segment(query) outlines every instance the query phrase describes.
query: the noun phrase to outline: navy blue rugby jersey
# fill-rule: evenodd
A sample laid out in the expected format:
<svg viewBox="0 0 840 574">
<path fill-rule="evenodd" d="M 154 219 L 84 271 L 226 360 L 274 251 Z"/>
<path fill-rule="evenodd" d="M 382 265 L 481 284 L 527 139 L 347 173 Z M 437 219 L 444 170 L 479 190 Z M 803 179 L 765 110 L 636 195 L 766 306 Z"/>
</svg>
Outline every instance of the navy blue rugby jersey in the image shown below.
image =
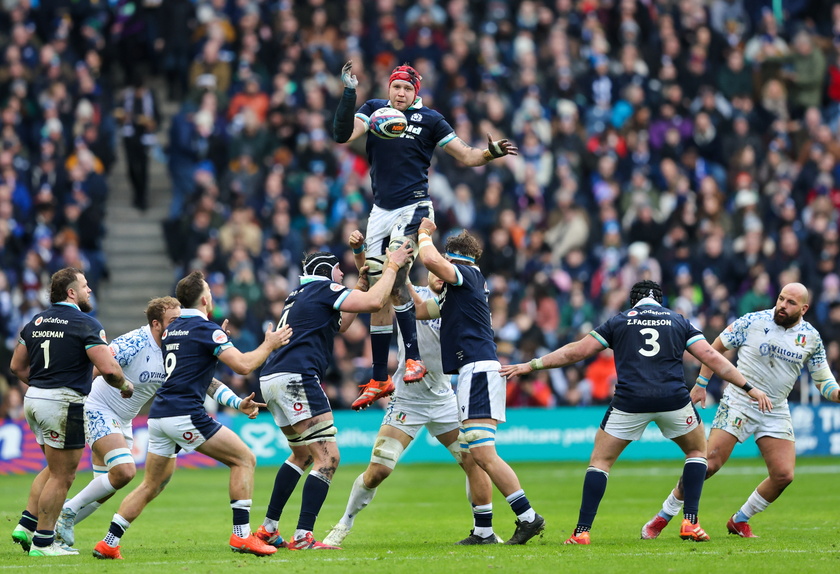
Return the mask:
<svg viewBox="0 0 840 574">
<path fill-rule="evenodd" d="M 299 287 L 290 293 L 286 300 L 278 327 L 288 324 L 292 327 L 293 332 L 290 343 L 272 352 L 261 370 L 261 377 L 277 373 L 297 373 L 321 379 L 332 361 L 334 338 L 339 331 L 341 315 L 340 306 L 351 292 L 346 287 L 325 277 L 317 276 L 303 276 Z"/>
<path fill-rule="evenodd" d="M 227 335 L 218 324 L 206 318 L 204 314 L 194 309 L 183 309 L 180 317 L 175 319 L 164 332 L 162 338 L 162 345 L 164 356 L 164 367 L 167 377 L 156 394 L 150 410 L 149 418 L 159 418 L 188 415 L 201 414 L 206 412 L 203 405 L 207 390 L 212 381 L 219 355 L 223 351 L 234 346 Z"/>
<path fill-rule="evenodd" d="M 384 209 L 391 210 L 410 205 L 429 198 L 428 185 L 428 172 L 435 147 L 443 147 L 457 137 L 454 130 L 440 113 L 423 105 L 421 98 L 404 112 L 408 122 L 407 130 L 400 137 L 392 139 L 383 139 L 371 133 L 367 136 L 366 149 L 371 171 L 371 178 L 375 204 Z M 369 116 L 375 111 L 390 104 L 387 99 L 372 99 L 364 103 L 355 115 L 368 124 Z"/>
<path fill-rule="evenodd" d="M 660 305 L 650 298 L 645 298 L 632 308 L 611 318 L 590 333 L 603 345 L 613 349 L 618 379 L 611 404 L 614 408 L 633 413 L 666 412 L 680 409 L 690 402 L 689 392 L 685 383 L 683 367 L 683 353 L 691 345 L 704 338 L 702 333 L 681 315 Z"/>
<path fill-rule="evenodd" d="M 453 263 L 458 277 L 458 282 L 454 284 L 444 283 L 444 288 L 439 299 L 441 310 L 441 330 L 440 328 L 442 365 L 445 374 L 456 374 L 463 365 L 479 361 L 498 361 L 488 301 L 489 291 L 484 277 L 477 267 Z"/>
<path fill-rule="evenodd" d="M 61 302 L 54 304 L 38 315 L 21 330 L 19 341 L 26 346 L 30 362 L 29 385 L 39 388 L 51 389 L 65 387 L 72 389 L 87 396 L 91 391 L 93 365 L 87 355 L 87 349 L 99 345 L 107 344 L 106 334 L 99 321 L 83 312 L 75 305 Z"/>
</svg>

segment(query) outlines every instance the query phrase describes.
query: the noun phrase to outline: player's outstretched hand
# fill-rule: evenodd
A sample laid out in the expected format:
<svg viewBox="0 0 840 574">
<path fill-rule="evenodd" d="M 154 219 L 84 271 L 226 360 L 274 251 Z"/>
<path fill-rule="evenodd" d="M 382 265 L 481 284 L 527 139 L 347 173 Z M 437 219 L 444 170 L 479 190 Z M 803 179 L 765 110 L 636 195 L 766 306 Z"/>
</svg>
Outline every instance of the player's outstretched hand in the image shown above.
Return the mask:
<svg viewBox="0 0 840 574">
<path fill-rule="evenodd" d="M 758 407 L 761 412 L 772 412 L 772 404 L 766 393 L 754 386 L 747 394 L 752 399 L 758 403 Z"/>
<path fill-rule="evenodd" d="M 505 377 L 509 379 L 509 378 L 530 373 L 532 369 L 529 363 L 520 363 L 518 364 L 503 365 L 499 372 Z"/>
<path fill-rule="evenodd" d="M 352 89 L 356 88 L 358 84 L 358 80 L 355 75 L 352 75 L 352 59 L 343 66 L 341 73 L 341 80 L 345 87 Z"/>
<path fill-rule="evenodd" d="M 228 327 L 229 323 L 228 319 L 225 319 L 222 324 L 221 326 L 221 330 L 227 334 L 229 336 L 231 336 L 231 332 Z"/>
<path fill-rule="evenodd" d="M 264 403 L 261 403 L 254 400 L 255 394 L 253 391 L 248 397 L 243 398 L 239 406 L 239 411 L 247 415 L 251 419 L 256 418 L 259 412 L 259 408 L 268 406 Z"/>
<path fill-rule="evenodd" d="M 424 230 L 430 234 L 434 232 L 437 228 L 435 223 L 430 219 L 424 217 L 421 221 L 419 226 L 419 230 Z"/>
<path fill-rule="evenodd" d="M 396 251 L 390 251 L 388 254 L 390 261 L 396 263 L 401 268 L 410 262 L 414 251 L 410 241 L 405 241 Z"/>
<path fill-rule="evenodd" d="M 488 149 L 493 158 L 499 158 L 508 155 L 518 155 L 518 148 L 507 139 L 504 139 L 493 141 L 491 134 L 487 133 L 488 141 Z"/>
<path fill-rule="evenodd" d="M 273 324 L 269 322 L 268 327 L 265 333 L 265 341 L 269 343 L 273 349 L 277 349 L 288 344 L 292 335 L 292 329 L 289 325 L 285 325 L 281 328 L 274 330 Z"/>
<path fill-rule="evenodd" d="M 133 384 L 129 381 L 126 380 L 124 387 L 120 391 L 121 397 L 125 399 L 131 398 L 133 396 L 134 388 Z"/>
<path fill-rule="evenodd" d="M 696 383 L 690 392 L 690 397 L 692 404 L 697 404 L 698 402 L 701 404 L 701 408 L 705 408 L 706 404 L 707 391 L 706 388 Z"/>
</svg>

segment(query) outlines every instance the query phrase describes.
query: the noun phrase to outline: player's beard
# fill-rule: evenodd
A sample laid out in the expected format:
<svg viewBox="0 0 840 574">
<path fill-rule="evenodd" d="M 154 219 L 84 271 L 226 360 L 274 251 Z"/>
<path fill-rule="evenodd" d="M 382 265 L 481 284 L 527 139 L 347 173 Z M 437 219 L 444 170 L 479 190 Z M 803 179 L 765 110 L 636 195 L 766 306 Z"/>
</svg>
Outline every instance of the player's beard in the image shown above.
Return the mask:
<svg viewBox="0 0 840 574">
<path fill-rule="evenodd" d="M 794 325 L 800 320 L 801 314 L 793 315 L 780 315 L 779 310 L 774 310 L 774 321 L 777 325 L 781 326 L 786 329 Z"/>
<path fill-rule="evenodd" d="M 92 307 L 89 300 L 84 300 L 86 301 L 79 301 L 77 304 L 80 310 L 85 313 L 88 313 L 92 311 Z"/>
</svg>

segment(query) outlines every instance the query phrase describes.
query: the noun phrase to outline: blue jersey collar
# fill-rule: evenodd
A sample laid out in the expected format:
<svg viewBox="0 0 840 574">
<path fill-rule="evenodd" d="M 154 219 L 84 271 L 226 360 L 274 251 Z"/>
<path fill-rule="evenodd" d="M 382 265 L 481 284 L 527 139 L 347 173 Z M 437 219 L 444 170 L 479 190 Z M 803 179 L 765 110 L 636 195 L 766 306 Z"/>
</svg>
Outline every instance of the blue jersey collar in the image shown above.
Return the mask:
<svg viewBox="0 0 840 574">
<path fill-rule="evenodd" d="M 80 310 L 79 306 L 71 302 L 68 302 L 64 301 L 62 302 L 58 302 L 54 304 L 56 305 L 60 305 L 69 306 L 75 308 L 75 309 L 80 311 Z"/>
</svg>

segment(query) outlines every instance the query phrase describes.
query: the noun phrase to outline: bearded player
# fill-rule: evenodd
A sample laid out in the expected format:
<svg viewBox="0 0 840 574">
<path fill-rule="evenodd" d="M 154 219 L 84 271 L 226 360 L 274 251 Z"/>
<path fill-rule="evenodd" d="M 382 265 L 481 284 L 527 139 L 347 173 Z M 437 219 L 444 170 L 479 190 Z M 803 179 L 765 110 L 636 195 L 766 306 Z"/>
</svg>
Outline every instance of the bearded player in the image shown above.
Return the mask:
<svg viewBox="0 0 840 574">
<path fill-rule="evenodd" d="M 789 283 L 782 288 L 774 308 L 746 314 L 733 322 L 717 338 L 712 345 L 719 353 L 733 348 L 738 350 L 737 367 L 754 387 L 765 391 L 772 404 L 772 411 L 762 412 L 744 391 L 732 385 L 727 385 L 717 410 L 708 439 L 708 467 L 705 478 L 713 476 L 728 460 L 736 444 L 753 436 L 768 469 L 768 476 L 753 491 L 742 506 L 727 522 L 727 532 L 746 538 L 756 537 L 748 521 L 775 501 L 793 480 L 796 454 L 793 427 L 787 399 L 803 368 L 807 367 L 813 382 L 824 398 L 833 402 L 840 402 L 840 389 L 830 369 L 821 337 L 815 328 L 802 318 L 809 308 L 808 289 L 800 283 Z M 663 504 L 662 510 L 642 527 L 642 539 L 656 538 L 682 506 L 685 497 L 682 479 Z M 692 403 L 699 402 L 705 408 L 706 388 L 712 372 L 704 365 L 691 392 Z"/>
<path fill-rule="evenodd" d="M 388 99 L 370 99 L 355 112 L 357 79 L 349 61 L 344 66 L 340 75 L 345 88 L 334 119 L 333 138 L 338 143 L 351 143 L 371 130 L 370 115 L 377 110 L 387 106 L 405 113 L 408 124 L 401 137 L 388 140 L 377 137 L 367 137 L 366 146 L 375 203 L 369 217 L 367 231 L 368 241 L 356 254 L 365 253 L 372 283 L 377 279 L 376 270 L 381 268 L 386 249 L 395 250 L 407 240 L 415 244 L 420 221 L 425 217 L 433 221 L 434 215 L 428 187 L 428 172 L 434 150 L 438 146 L 467 166 L 479 167 L 505 155 L 517 155 L 518 149 L 506 139 L 494 141 L 488 133 L 488 149 L 474 148 L 459 138 L 445 118 L 436 111 L 424 106 L 420 93 L 422 76 L 408 64 L 395 67 L 388 80 Z M 392 307 L 395 312 L 406 354 L 404 381 L 411 384 L 422 379 L 426 371 L 418 348 L 415 308 L 409 289 L 404 283 L 410 264 L 401 271 L 391 295 L 390 303 L 371 317 L 372 377 L 351 407 L 356 410 L 368 407 L 376 400 L 391 394 L 395 387 L 387 371 L 389 347 L 393 331 Z"/>
</svg>

